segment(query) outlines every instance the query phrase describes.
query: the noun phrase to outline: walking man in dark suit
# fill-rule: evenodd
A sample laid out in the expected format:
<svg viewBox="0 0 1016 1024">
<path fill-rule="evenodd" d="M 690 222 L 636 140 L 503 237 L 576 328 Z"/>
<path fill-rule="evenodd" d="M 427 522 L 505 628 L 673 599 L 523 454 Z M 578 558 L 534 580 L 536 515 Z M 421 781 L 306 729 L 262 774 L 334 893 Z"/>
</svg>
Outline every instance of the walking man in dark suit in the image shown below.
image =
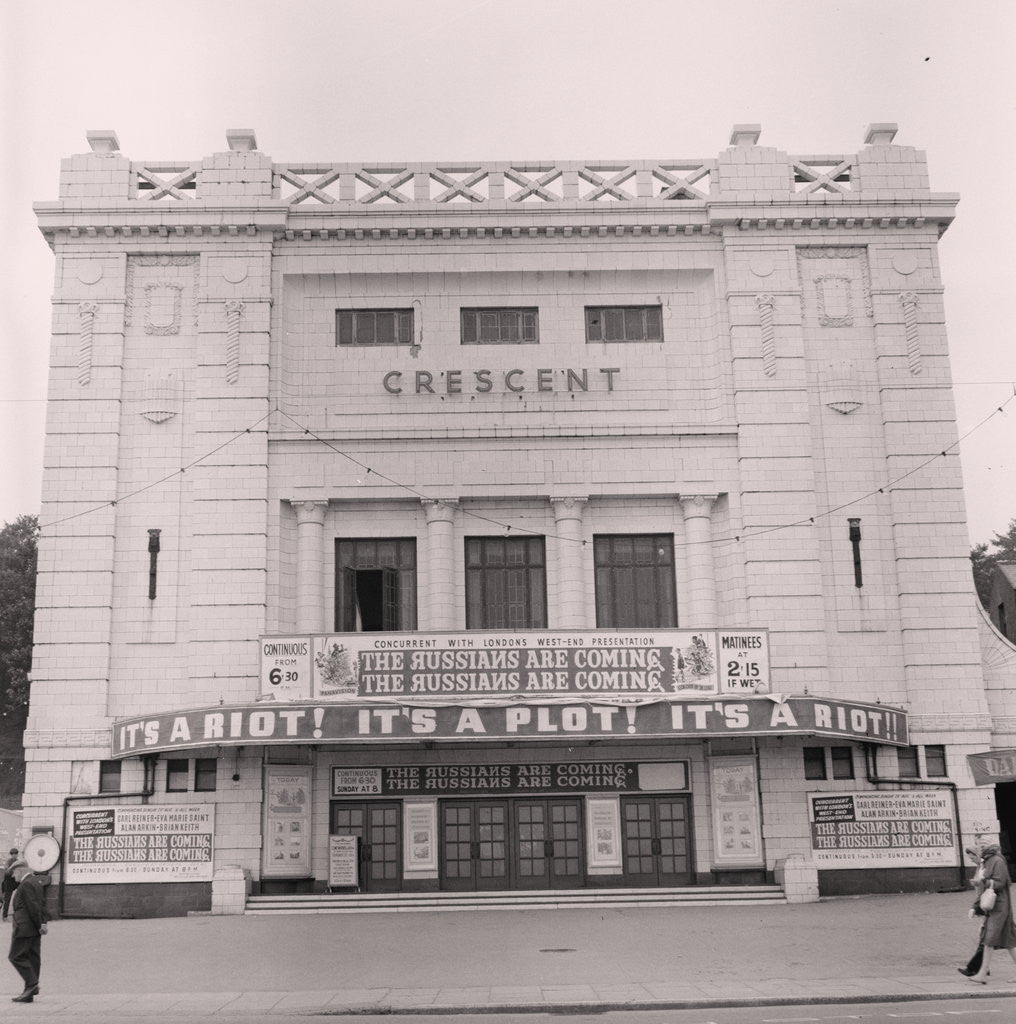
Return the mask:
<svg viewBox="0 0 1016 1024">
<path fill-rule="evenodd" d="M 2 893 L 2 919 L 7 920 L 12 895 L 17 885 L 10 870 L 19 858 L 19 850 L 11 847 L 10 853 L 3 866 L 2 882 L 0 882 L 0 893 Z"/>
<path fill-rule="evenodd" d="M 41 936 L 46 933 L 48 916 L 46 911 L 44 891 L 39 879 L 23 859 L 12 865 L 11 871 L 18 884 L 12 900 L 13 931 L 9 956 L 9 960 L 24 980 L 24 991 L 11 1001 L 31 1003 L 39 992 L 39 975 L 41 967 Z"/>
</svg>

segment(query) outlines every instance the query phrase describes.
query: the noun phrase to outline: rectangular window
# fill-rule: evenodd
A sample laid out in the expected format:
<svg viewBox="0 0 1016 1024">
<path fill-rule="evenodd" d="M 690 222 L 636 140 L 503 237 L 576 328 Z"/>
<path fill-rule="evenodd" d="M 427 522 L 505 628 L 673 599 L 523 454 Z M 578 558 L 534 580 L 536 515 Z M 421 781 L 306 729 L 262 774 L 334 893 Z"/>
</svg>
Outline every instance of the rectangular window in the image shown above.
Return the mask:
<svg viewBox="0 0 1016 1024">
<path fill-rule="evenodd" d="M 379 539 L 336 539 L 335 629 L 342 632 L 412 630 L 417 627 L 416 538 L 383 538 Z"/>
<path fill-rule="evenodd" d="M 189 782 L 189 761 L 185 759 L 167 759 L 166 792 L 184 792 L 188 790 Z"/>
<path fill-rule="evenodd" d="M 461 308 L 461 344 L 538 344 L 538 309 L 534 307 L 520 308 Z"/>
<path fill-rule="evenodd" d="M 117 760 L 102 760 L 99 767 L 99 793 L 117 793 L 121 791 L 122 762 Z"/>
<path fill-rule="evenodd" d="M 853 779 L 855 776 L 854 772 L 853 751 L 851 747 L 830 747 L 832 767 L 832 779 Z"/>
<path fill-rule="evenodd" d="M 545 554 L 544 537 L 474 537 L 465 539 L 466 595 L 466 629 L 504 629 L 545 628 L 547 624 Z"/>
<path fill-rule="evenodd" d="M 914 746 L 897 748 L 898 772 L 899 777 L 904 778 L 915 778 L 919 777 L 918 757 L 918 749 Z"/>
<path fill-rule="evenodd" d="M 1009 637 L 1006 608 L 1004 602 L 999 602 L 997 609 L 998 629 L 1001 634 L 1008 639 Z"/>
<path fill-rule="evenodd" d="M 924 747 L 926 776 L 932 778 L 940 778 L 948 776 L 947 769 L 945 751 L 944 745 L 928 745 Z"/>
<path fill-rule="evenodd" d="M 218 762 L 216 758 L 196 758 L 195 763 L 195 775 L 194 788 L 196 792 L 214 792 L 217 787 L 217 772 Z"/>
<path fill-rule="evenodd" d="M 827 780 L 827 775 L 825 752 L 825 747 L 803 747 L 804 772 L 806 780 Z"/>
<path fill-rule="evenodd" d="M 601 535 L 594 537 L 594 550 L 596 625 L 602 628 L 672 628 L 677 626 L 677 615 L 673 539 L 671 534 Z"/>
<path fill-rule="evenodd" d="M 597 306 L 585 308 L 586 338 L 587 342 L 662 341 L 662 306 Z"/>
<path fill-rule="evenodd" d="M 336 346 L 344 347 L 394 345 L 412 345 L 414 331 L 413 308 L 405 309 L 357 309 L 336 311 Z"/>
</svg>

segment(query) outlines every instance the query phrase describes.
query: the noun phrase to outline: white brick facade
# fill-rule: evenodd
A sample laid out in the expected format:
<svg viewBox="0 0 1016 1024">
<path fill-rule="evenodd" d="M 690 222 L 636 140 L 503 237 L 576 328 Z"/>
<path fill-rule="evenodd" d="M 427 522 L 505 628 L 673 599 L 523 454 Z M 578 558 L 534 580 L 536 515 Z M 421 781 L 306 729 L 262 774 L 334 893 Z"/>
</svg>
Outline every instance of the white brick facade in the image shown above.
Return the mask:
<svg viewBox="0 0 1016 1024">
<path fill-rule="evenodd" d="M 905 709 L 914 746 L 944 745 L 947 765 L 961 836 L 998 828 L 990 790 L 974 789 L 963 755 L 990 748 L 1001 712 L 984 683 L 981 621 L 972 595 L 961 482 L 956 436 L 936 241 L 952 220 L 956 196 L 930 192 L 923 152 L 893 143 L 894 126 L 874 126 L 857 154 L 800 158 L 757 144 L 758 129 L 739 125 L 732 145 L 712 160 L 380 167 L 274 164 L 245 133 L 230 133 L 234 150 L 166 168 L 130 161 L 104 133 L 63 165 L 59 200 L 35 208 L 56 257 L 51 378 L 24 824 L 63 830 L 76 800 L 96 791 L 99 761 L 111 760 L 111 723 L 198 708 L 254 705 L 259 694 L 259 637 L 336 631 L 336 538 L 415 539 L 417 631 L 465 629 L 464 537 L 519 534 L 545 536 L 547 629 L 587 630 L 597 626 L 592 538 L 609 534 L 671 535 L 680 628 L 769 629 L 774 691 Z M 748 749 L 756 758 L 764 851 L 757 873 L 801 890 L 813 871 L 807 793 L 875 791 L 871 776 L 896 777 L 894 748 L 851 742 L 853 779 L 805 780 L 801 749 L 831 742 L 802 734 L 725 747 L 725 739 L 616 741 L 584 755 L 649 763 L 682 760 L 690 765 L 688 874 L 699 883 L 716 874 L 709 764 Z M 165 752 L 156 764 L 153 804 L 215 803 L 215 912 L 239 908 L 246 885 L 261 880 L 264 746 L 249 742 L 183 750 L 179 757 L 218 758 L 216 791 L 166 793 Z M 567 759 L 566 746 L 477 744 L 463 753 L 436 745 L 292 744 L 292 756 L 312 771 L 309 887 L 327 881 L 331 766 Z M 460 310 L 477 307 L 538 308 L 539 344 L 461 345 Z M 412 309 L 413 345 L 336 346 L 336 310 Z M 585 306 L 660 306 L 664 341 L 587 343 Z M 857 586 L 847 517 L 860 518 L 862 586 Z M 867 871 L 826 883 L 840 891 L 880 886 Z M 127 757 L 121 789 L 132 793 L 144 783 L 139 759 Z M 1013 680 L 1012 648 L 993 677 Z M 438 887 L 438 868 L 419 883 Z"/>
</svg>

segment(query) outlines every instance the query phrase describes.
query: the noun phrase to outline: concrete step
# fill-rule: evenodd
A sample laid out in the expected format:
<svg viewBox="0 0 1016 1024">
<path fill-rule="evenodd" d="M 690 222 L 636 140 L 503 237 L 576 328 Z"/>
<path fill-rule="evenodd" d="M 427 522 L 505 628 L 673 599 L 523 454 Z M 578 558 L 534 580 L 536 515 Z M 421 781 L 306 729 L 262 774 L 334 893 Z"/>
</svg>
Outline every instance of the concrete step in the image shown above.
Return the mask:
<svg viewBox="0 0 1016 1024">
<path fill-rule="evenodd" d="M 252 896 L 246 902 L 246 913 L 251 915 L 404 912 L 414 911 L 560 909 L 595 906 L 617 908 L 683 906 L 766 905 L 786 904 L 786 897 L 780 886 L 704 886 L 664 889 L 630 889 L 562 890 L 367 894 L 360 893 Z"/>
</svg>

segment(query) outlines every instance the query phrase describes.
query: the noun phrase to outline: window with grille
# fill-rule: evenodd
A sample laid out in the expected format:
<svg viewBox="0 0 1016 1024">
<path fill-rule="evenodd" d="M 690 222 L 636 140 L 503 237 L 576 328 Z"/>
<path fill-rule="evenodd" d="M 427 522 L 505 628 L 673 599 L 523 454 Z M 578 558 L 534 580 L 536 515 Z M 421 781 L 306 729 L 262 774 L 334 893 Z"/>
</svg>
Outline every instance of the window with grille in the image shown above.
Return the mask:
<svg viewBox="0 0 1016 1024">
<path fill-rule="evenodd" d="M 336 311 L 336 346 L 345 347 L 391 345 L 413 345 L 413 308 L 405 309 L 357 309 Z"/>
<path fill-rule="evenodd" d="M 547 624 L 545 550 L 544 537 L 473 537 L 465 539 L 466 605 L 466 625 L 468 629 L 545 628 Z"/>
<path fill-rule="evenodd" d="M 197 758 L 195 762 L 195 768 L 194 791 L 199 792 L 211 792 L 217 789 L 217 772 L 218 762 L 216 758 Z"/>
<path fill-rule="evenodd" d="M 947 771 L 945 749 L 945 745 L 927 745 L 924 747 L 925 761 L 925 773 L 927 777 L 947 777 Z"/>
<path fill-rule="evenodd" d="M 803 747 L 804 774 L 806 780 L 838 780 L 855 778 L 853 748 L 846 746 L 827 747 Z"/>
<path fill-rule="evenodd" d="M 919 778 L 918 748 L 914 746 L 897 748 L 898 774 L 900 778 Z"/>
<path fill-rule="evenodd" d="M 539 342 L 538 325 L 538 308 L 461 308 L 461 344 L 534 344 Z"/>
<path fill-rule="evenodd" d="M 853 751 L 851 747 L 832 747 L 830 750 L 833 779 L 852 779 L 856 776 L 854 772 Z"/>
<path fill-rule="evenodd" d="M 638 535 L 602 535 L 594 537 L 596 620 L 597 627 L 614 628 L 644 627 L 669 628 L 677 627 L 677 614 L 673 538 L 670 534 L 642 534 Z"/>
<path fill-rule="evenodd" d="M 166 762 L 167 769 L 166 780 L 166 792 L 184 792 L 188 790 L 189 780 L 189 761 L 185 759 L 171 759 Z"/>
<path fill-rule="evenodd" d="M 587 342 L 607 342 L 662 341 L 662 306 L 597 306 L 585 308 L 586 338 Z"/>
<path fill-rule="evenodd" d="M 417 614 L 416 569 L 416 538 L 381 538 L 377 539 L 337 539 L 336 547 L 335 629 L 342 632 L 407 630 L 416 628 Z"/>
<path fill-rule="evenodd" d="M 827 780 L 827 773 L 825 751 L 825 747 L 803 747 L 803 754 L 804 774 L 806 780 Z"/>
<path fill-rule="evenodd" d="M 102 760 L 99 767 L 99 793 L 116 793 L 121 792 L 122 762 L 117 760 Z"/>
</svg>

